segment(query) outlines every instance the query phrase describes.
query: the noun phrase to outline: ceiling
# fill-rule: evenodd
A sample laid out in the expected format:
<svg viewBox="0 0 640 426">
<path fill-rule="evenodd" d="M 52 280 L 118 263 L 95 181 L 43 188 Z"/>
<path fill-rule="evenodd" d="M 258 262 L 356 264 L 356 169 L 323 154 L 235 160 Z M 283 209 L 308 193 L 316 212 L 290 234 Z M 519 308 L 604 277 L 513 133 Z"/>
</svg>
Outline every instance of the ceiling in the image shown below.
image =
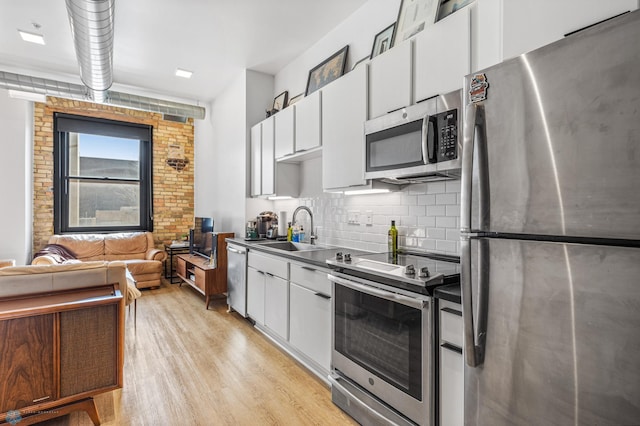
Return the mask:
<svg viewBox="0 0 640 426">
<path fill-rule="evenodd" d="M 126 88 L 187 100 L 208 102 L 213 99 L 245 68 L 272 74 L 277 72 L 320 39 L 368 0 L 115 0 L 114 89 L 126 92 Z M 81 84 L 64 0 L 1 0 L 0 5 L 0 70 L 56 79 Z M 17 29 L 43 34 L 46 42 L 45 46 L 24 42 L 19 35 Z M 174 76 L 177 67 L 195 72 L 190 80 Z M 34 28 L 34 23 L 40 24 L 40 28 Z"/>
</svg>

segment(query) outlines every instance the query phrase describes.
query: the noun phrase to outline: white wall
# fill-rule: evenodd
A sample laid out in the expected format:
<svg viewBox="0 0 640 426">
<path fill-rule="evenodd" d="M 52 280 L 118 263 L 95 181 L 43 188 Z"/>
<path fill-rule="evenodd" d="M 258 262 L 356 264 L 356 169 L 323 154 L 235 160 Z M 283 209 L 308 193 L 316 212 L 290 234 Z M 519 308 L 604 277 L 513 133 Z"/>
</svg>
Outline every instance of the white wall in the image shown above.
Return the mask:
<svg viewBox="0 0 640 426">
<path fill-rule="evenodd" d="M 212 184 L 212 182 L 218 182 L 217 168 L 212 168 L 210 164 L 214 164 L 216 156 L 216 146 L 214 142 L 214 128 L 213 124 L 214 120 L 212 110 L 212 104 L 206 104 L 206 116 L 204 120 L 194 120 L 194 215 L 202 217 L 213 217 L 216 205 L 217 191 L 217 186 Z"/>
<path fill-rule="evenodd" d="M 288 89 L 290 98 L 305 91 L 309 71 L 331 55 L 346 45 L 349 45 L 347 72 L 358 60 L 370 55 L 375 35 L 396 21 L 401 0 L 369 0 L 344 21 L 296 59 L 287 65 L 275 75 L 274 96 Z"/>
<path fill-rule="evenodd" d="M 33 102 L 9 98 L 6 90 L 0 89 L 0 125 L 3 135 L 0 145 L 3 149 L 0 158 L 0 180 L 3 184 L 2 205 L 0 212 L 0 259 L 8 258 L 15 259 L 18 264 L 30 264 L 31 256 L 32 222 L 32 192 Z"/>
</svg>

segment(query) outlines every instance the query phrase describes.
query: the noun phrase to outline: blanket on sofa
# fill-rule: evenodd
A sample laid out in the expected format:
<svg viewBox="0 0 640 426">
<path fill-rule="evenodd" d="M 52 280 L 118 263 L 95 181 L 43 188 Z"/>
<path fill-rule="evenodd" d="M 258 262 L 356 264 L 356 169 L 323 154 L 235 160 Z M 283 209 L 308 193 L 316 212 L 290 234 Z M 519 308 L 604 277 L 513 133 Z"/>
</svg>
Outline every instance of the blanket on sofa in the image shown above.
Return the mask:
<svg viewBox="0 0 640 426">
<path fill-rule="evenodd" d="M 74 252 L 63 246 L 58 244 L 48 244 L 43 248 L 36 253 L 33 257 L 34 259 L 40 256 L 50 256 L 55 259 L 59 263 L 63 263 L 70 260 L 75 260 L 78 258 Z"/>
</svg>

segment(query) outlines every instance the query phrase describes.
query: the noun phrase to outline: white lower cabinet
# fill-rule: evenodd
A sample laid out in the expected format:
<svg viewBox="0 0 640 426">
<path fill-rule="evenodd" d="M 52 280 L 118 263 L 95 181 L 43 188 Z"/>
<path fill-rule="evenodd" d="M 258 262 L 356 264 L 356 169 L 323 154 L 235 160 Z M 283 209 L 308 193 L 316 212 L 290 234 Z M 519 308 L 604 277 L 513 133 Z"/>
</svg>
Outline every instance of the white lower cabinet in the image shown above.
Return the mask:
<svg viewBox="0 0 640 426">
<path fill-rule="evenodd" d="M 289 304 L 288 282 L 284 279 L 267 273 L 265 276 L 265 296 L 264 300 L 265 304 L 264 313 L 265 320 L 264 324 L 284 340 L 288 340 L 289 316 L 288 308 Z"/>
<path fill-rule="evenodd" d="M 439 351 L 439 424 L 443 426 L 455 426 L 464 424 L 464 374 L 462 309 L 460 304 L 439 299 L 439 322 L 440 326 Z"/>
<path fill-rule="evenodd" d="M 329 372 L 331 353 L 331 301 L 330 296 L 309 289 L 295 283 L 290 282 L 290 342 L 294 347 L 324 368 Z"/>
<path fill-rule="evenodd" d="M 247 313 L 258 325 L 268 327 L 275 335 L 287 341 L 289 320 L 288 315 L 288 262 L 279 257 L 255 252 L 250 250 L 248 256 L 247 281 Z"/>
<path fill-rule="evenodd" d="M 264 325 L 265 321 L 265 276 L 263 272 L 259 271 L 252 267 L 247 267 L 247 315 L 260 325 Z"/>
<path fill-rule="evenodd" d="M 331 366 L 331 299 L 332 291 L 330 282 L 327 277 L 328 269 L 309 266 L 303 263 L 291 262 L 282 257 L 259 252 L 250 248 L 248 256 L 247 281 L 247 313 L 261 331 L 273 338 L 286 351 L 305 365 L 325 382 Z"/>
</svg>

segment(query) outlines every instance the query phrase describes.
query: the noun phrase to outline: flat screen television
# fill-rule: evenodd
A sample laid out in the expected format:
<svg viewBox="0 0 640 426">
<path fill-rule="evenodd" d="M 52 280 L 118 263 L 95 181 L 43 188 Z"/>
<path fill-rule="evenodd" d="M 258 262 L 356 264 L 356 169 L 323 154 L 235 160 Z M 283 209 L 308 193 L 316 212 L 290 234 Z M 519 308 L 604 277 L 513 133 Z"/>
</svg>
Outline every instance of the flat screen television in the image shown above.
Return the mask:
<svg viewBox="0 0 640 426">
<path fill-rule="evenodd" d="M 190 232 L 189 245 L 191 254 L 198 255 L 208 258 L 211 256 L 213 250 L 215 249 L 213 239 L 213 229 L 214 223 L 213 218 L 195 217 L 194 222 L 194 227 Z"/>
</svg>

